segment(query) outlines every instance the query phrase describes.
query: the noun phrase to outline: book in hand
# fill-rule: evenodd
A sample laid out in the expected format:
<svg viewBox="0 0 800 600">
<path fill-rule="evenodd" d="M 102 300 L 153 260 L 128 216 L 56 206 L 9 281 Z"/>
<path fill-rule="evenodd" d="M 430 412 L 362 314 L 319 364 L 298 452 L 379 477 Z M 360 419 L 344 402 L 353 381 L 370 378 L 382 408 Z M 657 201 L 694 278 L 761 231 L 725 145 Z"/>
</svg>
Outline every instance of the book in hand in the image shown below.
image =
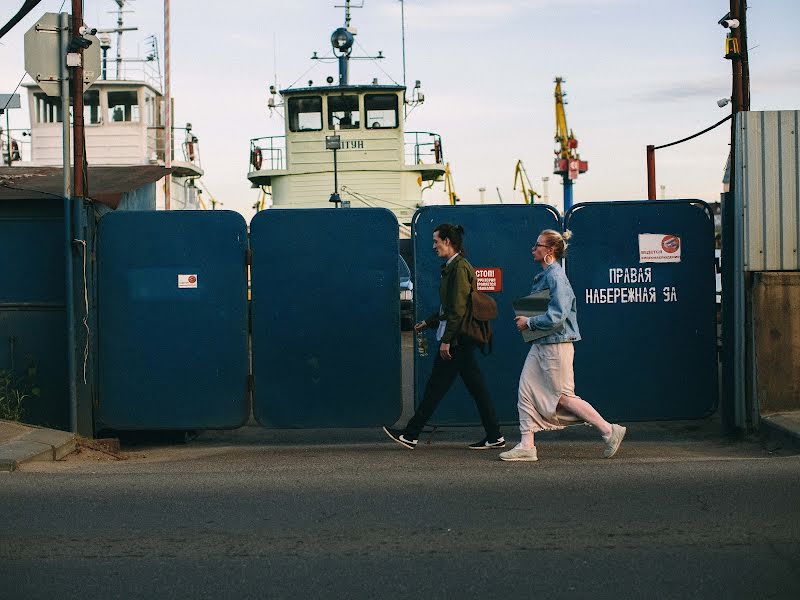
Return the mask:
<svg viewBox="0 0 800 600">
<path fill-rule="evenodd" d="M 512 303 L 516 316 L 532 317 L 542 315 L 546 313 L 550 300 L 550 295 L 549 290 L 544 290 L 516 299 Z M 521 332 L 524 342 L 531 342 L 535 340 L 549 335 L 563 328 L 563 324 L 555 328 L 547 330 L 533 329 L 527 329 Z"/>
</svg>

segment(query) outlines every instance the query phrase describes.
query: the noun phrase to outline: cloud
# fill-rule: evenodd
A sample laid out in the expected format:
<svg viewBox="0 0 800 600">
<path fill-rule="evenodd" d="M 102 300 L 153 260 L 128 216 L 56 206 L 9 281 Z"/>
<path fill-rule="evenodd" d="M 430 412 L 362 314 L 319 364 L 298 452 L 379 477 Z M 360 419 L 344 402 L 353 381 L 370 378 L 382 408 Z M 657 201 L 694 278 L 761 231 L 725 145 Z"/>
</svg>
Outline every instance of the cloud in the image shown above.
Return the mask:
<svg viewBox="0 0 800 600">
<path fill-rule="evenodd" d="M 455 2 L 448 0 L 432 0 L 421 5 L 413 0 L 405 3 L 405 17 L 408 23 L 419 29 L 440 29 L 444 27 L 451 31 L 454 27 L 481 25 L 502 21 L 509 21 L 517 16 L 535 11 L 562 10 L 566 8 L 588 9 L 603 8 L 631 3 L 635 0 L 497 0 L 490 2 L 483 0 L 462 0 Z M 381 6 L 381 12 L 394 16 L 400 15 L 400 2 Z"/>
<path fill-rule="evenodd" d="M 701 81 L 678 81 L 634 95 L 634 100 L 650 103 L 660 102 L 665 103 L 675 102 L 693 98 L 707 97 L 725 93 L 730 87 L 730 81 L 720 77 Z"/>
</svg>

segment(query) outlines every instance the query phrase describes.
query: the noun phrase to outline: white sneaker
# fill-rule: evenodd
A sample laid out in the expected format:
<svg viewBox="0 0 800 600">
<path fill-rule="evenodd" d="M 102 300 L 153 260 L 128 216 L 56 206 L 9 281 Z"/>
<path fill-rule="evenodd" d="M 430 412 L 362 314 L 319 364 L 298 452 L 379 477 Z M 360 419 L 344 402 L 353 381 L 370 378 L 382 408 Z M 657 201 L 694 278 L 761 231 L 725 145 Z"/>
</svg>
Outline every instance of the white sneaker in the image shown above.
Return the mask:
<svg viewBox="0 0 800 600">
<path fill-rule="evenodd" d="M 538 460 L 536 447 L 530 448 L 522 448 L 519 444 L 508 451 L 499 454 L 499 458 L 504 461 L 528 461 L 532 462 Z"/>
<path fill-rule="evenodd" d="M 620 447 L 627 430 L 626 428 L 617 424 L 612 424 L 612 432 L 610 437 L 606 443 L 603 455 L 606 458 L 611 458 L 617 453 Z"/>
</svg>

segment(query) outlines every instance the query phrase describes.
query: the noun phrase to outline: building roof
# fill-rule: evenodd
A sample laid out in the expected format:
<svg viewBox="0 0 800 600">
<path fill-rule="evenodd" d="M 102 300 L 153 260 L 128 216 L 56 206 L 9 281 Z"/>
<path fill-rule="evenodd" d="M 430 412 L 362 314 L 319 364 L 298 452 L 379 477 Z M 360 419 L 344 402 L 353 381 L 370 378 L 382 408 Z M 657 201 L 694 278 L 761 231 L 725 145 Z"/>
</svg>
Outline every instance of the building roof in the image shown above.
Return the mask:
<svg viewBox="0 0 800 600">
<path fill-rule="evenodd" d="M 341 86 L 331 85 L 307 87 L 295 88 L 288 88 L 280 91 L 281 95 L 305 93 L 327 93 L 325 94 L 370 91 L 398 91 L 405 90 L 406 87 L 399 85 L 376 85 L 369 84 L 365 85 L 351 85 Z"/>
<path fill-rule="evenodd" d="M 88 170 L 89 197 L 98 201 L 112 208 L 116 208 L 121 200 L 124 193 L 132 191 L 159 180 L 168 174 L 169 170 L 160 165 L 104 166 L 90 166 Z M 33 200 L 57 196 L 61 197 L 63 188 L 63 167 L 35 167 L 17 166 L 15 167 L 0 167 L 0 200 Z"/>
</svg>

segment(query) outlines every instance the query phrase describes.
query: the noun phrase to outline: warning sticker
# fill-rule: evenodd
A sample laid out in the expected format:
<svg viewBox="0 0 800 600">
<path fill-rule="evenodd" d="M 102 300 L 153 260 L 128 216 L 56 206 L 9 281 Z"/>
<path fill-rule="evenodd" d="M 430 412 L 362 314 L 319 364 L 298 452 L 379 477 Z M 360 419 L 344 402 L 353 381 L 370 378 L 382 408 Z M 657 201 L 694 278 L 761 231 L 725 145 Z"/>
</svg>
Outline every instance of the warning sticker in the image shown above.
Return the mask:
<svg viewBox="0 0 800 600">
<path fill-rule="evenodd" d="M 178 274 L 178 288 L 198 288 L 197 280 L 198 282 L 197 274 Z"/>
<path fill-rule="evenodd" d="M 495 267 L 493 268 L 475 268 L 475 272 L 477 287 L 478 291 L 487 292 L 498 292 L 502 291 L 502 269 Z"/>
<path fill-rule="evenodd" d="M 639 249 L 640 263 L 654 262 L 658 263 L 675 262 L 681 262 L 681 241 L 679 236 L 670 234 L 639 234 L 638 238 L 639 242 Z"/>
</svg>

